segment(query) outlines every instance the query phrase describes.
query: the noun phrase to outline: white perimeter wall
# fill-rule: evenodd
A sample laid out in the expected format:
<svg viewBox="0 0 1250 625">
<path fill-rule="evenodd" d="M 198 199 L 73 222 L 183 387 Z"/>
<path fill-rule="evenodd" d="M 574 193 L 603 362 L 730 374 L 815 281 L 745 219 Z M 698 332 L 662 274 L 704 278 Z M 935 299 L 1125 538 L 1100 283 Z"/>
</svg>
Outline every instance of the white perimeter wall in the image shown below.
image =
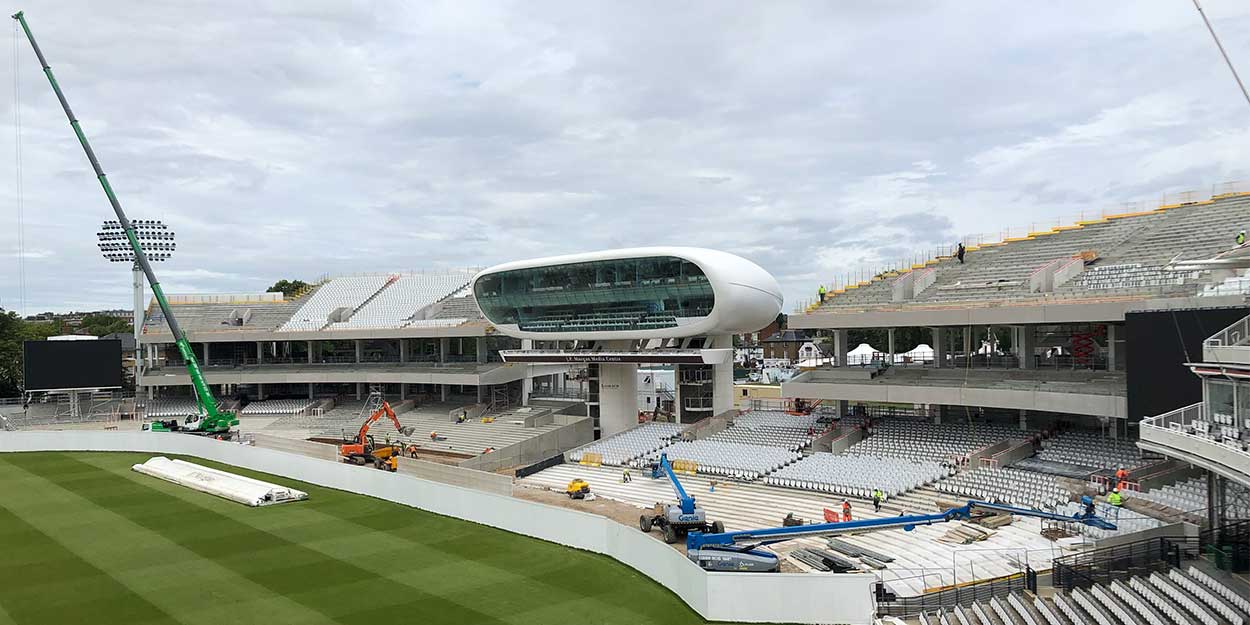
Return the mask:
<svg viewBox="0 0 1250 625">
<path fill-rule="evenodd" d="M 314 484 L 378 498 L 613 557 L 667 587 L 704 618 L 713 621 L 872 624 L 875 607 L 872 589 L 876 578 L 868 574 L 784 574 L 706 573 L 677 551 L 638 531 L 601 516 L 500 495 L 273 450 L 217 441 L 189 435 L 136 432 L 0 432 L 0 452 L 49 451 L 133 451 L 194 456 Z"/>
</svg>

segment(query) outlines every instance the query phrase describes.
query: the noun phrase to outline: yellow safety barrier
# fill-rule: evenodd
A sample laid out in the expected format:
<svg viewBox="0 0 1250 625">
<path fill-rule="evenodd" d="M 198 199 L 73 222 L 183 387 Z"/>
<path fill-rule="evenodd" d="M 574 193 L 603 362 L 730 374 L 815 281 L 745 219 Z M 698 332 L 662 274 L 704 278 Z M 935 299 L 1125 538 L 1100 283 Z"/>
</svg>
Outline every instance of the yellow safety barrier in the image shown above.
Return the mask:
<svg viewBox="0 0 1250 625">
<path fill-rule="evenodd" d="M 698 466 L 697 462 L 688 460 L 676 460 L 671 462 L 674 472 L 692 475 L 696 475 Z"/>
<path fill-rule="evenodd" d="M 589 452 L 583 454 L 579 463 L 580 465 L 597 467 L 602 465 L 603 459 L 601 453 Z"/>
</svg>

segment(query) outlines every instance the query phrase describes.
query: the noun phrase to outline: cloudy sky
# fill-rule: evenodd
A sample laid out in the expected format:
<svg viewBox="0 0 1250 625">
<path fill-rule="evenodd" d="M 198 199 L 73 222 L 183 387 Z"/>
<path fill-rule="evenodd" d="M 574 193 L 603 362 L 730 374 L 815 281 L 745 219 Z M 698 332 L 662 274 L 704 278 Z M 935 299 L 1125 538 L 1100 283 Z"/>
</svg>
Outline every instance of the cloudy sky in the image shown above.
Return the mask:
<svg viewBox="0 0 1250 625">
<path fill-rule="evenodd" d="M 1177 192 L 1250 177 L 1250 106 L 1242 99 L 1190 0 L 999 2 L 965 0 L 741 3 L 557 2 L 129 1 L 4 0 L 7 14 L 22 8 L 131 218 L 164 219 L 179 235 L 177 258 L 156 268 L 169 292 L 259 292 L 277 279 L 418 268 L 483 266 L 521 258 L 623 246 L 674 244 L 721 248 L 753 259 L 780 278 L 789 308 L 833 277 L 926 252 L 969 234 L 1017 230 Z M 26 312 L 129 306 L 129 271 L 98 257 L 94 232 L 112 214 L 25 40 L 17 45 L 24 183 Z M 13 71 L 9 58 L 0 103 L 0 307 L 20 310 Z M 1203 4 L 1242 74 L 1250 78 L 1250 2 L 1205 0 Z"/>
</svg>

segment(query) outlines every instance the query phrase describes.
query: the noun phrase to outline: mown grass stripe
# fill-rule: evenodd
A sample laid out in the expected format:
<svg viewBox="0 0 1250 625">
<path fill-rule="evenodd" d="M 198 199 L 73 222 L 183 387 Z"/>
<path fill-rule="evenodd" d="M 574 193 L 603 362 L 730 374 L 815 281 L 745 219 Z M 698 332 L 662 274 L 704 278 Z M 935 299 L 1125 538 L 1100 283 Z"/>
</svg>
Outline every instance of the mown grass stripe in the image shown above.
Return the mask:
<svg viewBox="0 0 1250 625">
<path fill-rule="evenodd" d="M 86 562 L 34 525 L 12 512 L 0 498 L 0 544 L 4 545 L 4 557 L 0 564 L 0 605 L 12 620 L 20 625 L 28 624 L 99 622 L 106 613 L 110 622 L 122 622 L 134 625 L 164 623 L 175 623 L 179 621 L 114 579 L 106 572 Z"/>
<path fill-rule="evenodd" d="M 121 480 L 69 454 L 62 454 L 58 461 L 73 478 L 60 480 L 56 474 L 47 477 L 95 504 L 110 510 L 182 547 L 231 569 L 239 576 L 304 605 L 344 625 L 359 625 L 361 605 L 358 598 L 364 590 L 376 591 L 369 594 L 393 598 L 389 608 L 416 621 L 429 619 L 442 623 L 486 624 L 503 622 L 494 617 L 443 597 L 431 595 L 422 589 L 381 578 L 374 571 L 316 553 L 279 535 L 257 529 L 221 513 L 174 498 L 150 486 L 127 480 Z M 285 563 L 280 567 L 260 568 L 255 563 L 264 560 Z M 154 516 L 143 513 L 148 506 L 164 509 L 165 515 Z"/>
<path fill-rule="evenodd" d="M 37 474 L 39 463 L 30 468 L 9 463 L 12 469 L 0 484 L 0 497 L 8 501 L 13 512 L 28 518 L 40 518 L 43 531 L 54 536 L 62 545 L 167 613 L 176 614 L 185 625 L 214 625 L 235 620 L 241 611 L 263 622 L 289 622 L 293 617 L 300 622 L 326 624 L 332 620 L 238 577 L 231 571 L 168 542 L 156 534 L 86 500 Z M 76 514 L 42 515 L 37 510 L 52 507 L 62 512 L 73 510 Z M 38 492 L 41 496 L 35 500 L 16 496 L 19 490 Z M 105 539 L 101 540 L 102 528 L 108 528 Z M 61 472 L 61 477 L 68 479 L 70 474 Z"/>
</svg>

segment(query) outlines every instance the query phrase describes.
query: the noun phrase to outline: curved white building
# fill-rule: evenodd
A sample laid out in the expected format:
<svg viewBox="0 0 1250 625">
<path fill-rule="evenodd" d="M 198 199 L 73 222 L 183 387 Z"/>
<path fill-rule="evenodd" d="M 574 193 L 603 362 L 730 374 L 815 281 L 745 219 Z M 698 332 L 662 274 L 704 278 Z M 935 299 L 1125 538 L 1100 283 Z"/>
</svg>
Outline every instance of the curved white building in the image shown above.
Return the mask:
<svg viewBox="0 0 1250 625">
<path fill-rule="evenodd" d="M 708 249 L 681 247 L 650 247 L 613 250 L 536 259 L 502 264 L 482 271 L 472 280 L 473 293 L 483 314 L 501 333 L 522 339 L 523 349 L 500 353 L 509 362 L 550 363 L 584 363 L 589 383 L 588 411 L 605 437 L 638 424 L 637 368 L 639 363 L 674 365 L 677 384 L 671 401 L 675 418 L 685 424 L 732 410 L 732 335 L 757 331 L 772 322 L 782 310 L 783 298 L 777 280 L 758 265 L 739 256 Z M 662 404 L 657 394 L 653 406 Z"/>
<path fill-rule="evenodd" d="M 545 340 L 591 340 L 640 339 L 727 335 L 752 332 L 769 324 L 781 311 L 783 297 L 777 280 L 757 264 L 735 255 L 710 249 L 679 247 L 650 247 L 613 250 L 542 258 L 496 265 L 479 273 L 473 280 L 473 293 L 483 313 L 502 333 L 519 338 Z"/>
</svg>

